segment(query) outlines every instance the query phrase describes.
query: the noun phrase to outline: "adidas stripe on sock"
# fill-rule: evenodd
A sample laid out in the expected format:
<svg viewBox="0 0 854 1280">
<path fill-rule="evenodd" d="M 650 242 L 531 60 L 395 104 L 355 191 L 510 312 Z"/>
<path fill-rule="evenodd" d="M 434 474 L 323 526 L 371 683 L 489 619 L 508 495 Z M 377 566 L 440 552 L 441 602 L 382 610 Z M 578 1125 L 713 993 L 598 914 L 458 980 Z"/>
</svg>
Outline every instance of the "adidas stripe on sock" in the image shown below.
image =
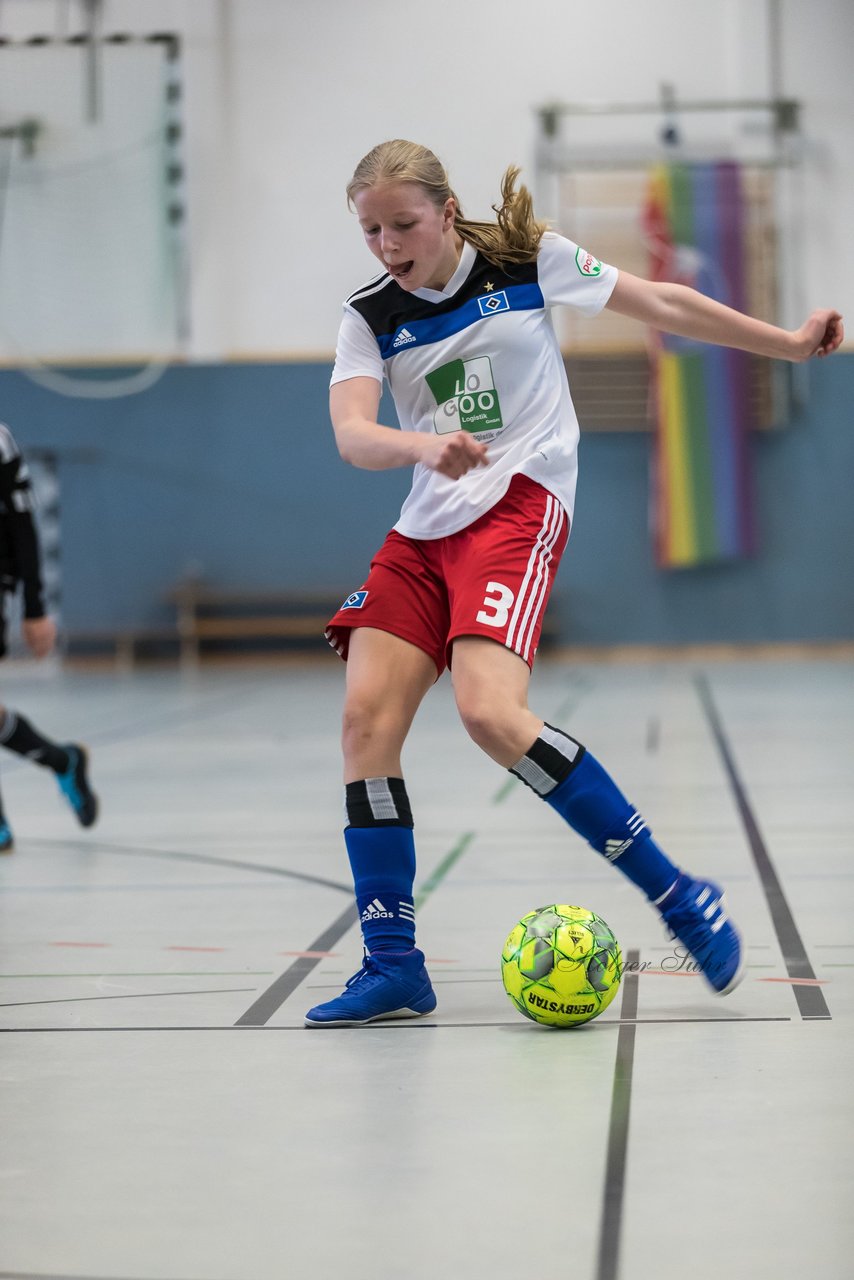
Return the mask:
<svg viewBox="0 0 854 1280">
<path fill-rule="evenodd" d="M 654 902 L 667 892 L 678 877 L 679 870 L 656 844 L 644 819 L 622 794 L 610 776 L 591 753 L 575 740 L 547 724 L 540 736 L 526 754 L 510 771 L 538 793 L 578 833 L 634 883 Z"/>
</svg>

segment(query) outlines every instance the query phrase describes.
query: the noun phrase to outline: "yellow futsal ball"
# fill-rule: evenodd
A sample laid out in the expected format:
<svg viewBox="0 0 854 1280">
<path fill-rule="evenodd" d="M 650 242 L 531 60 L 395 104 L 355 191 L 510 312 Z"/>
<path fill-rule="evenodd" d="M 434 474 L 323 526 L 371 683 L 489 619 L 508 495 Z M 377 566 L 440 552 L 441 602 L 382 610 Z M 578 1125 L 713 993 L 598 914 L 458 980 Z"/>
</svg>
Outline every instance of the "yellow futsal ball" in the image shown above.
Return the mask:
<svg viewBox="0 0 854 1280">
<path fill-rule="evenodd" d="M 532 1020 L 553 1027 L 574 1027 L 590 1021 L 608 1007 L 618 990 L 622 974 L 622 957 L 620 947 L 609 926 L 596 914 L 582 907 L 562 904 L 538 908 L 524 916 L 510 933 L 504 945 L 501 963 L 503 983 L 508 996 L 519 1011 Z"/>
</svg>

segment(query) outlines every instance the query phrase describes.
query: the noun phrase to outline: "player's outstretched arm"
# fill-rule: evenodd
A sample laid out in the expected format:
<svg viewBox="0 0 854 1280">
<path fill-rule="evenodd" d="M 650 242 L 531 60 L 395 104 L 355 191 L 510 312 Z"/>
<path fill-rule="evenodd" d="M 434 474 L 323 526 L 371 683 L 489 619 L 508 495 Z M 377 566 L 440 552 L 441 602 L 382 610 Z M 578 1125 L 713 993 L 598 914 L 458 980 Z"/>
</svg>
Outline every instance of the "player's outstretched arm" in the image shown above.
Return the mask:
<svg viewBox="0 0 854 1280">
<path fill-rule="evenodd" d="M 473 468 L 487 463 L 487 449 L 466 432 L 458 431 L 443 435 L 400 430 L 377 423 L 381 385 L 371 377 L 356 377 L 334 384 L 330 390 L 330 413 L 339 452 L 344 461 L 363 469 L 380 470 L 420 464 L 456 480 Z"/>
<path fill-rule="evenodd" d="M 828 355 L 838 348 L 844 337 L 842 317 L 835 309 L 815 310 L 798 330 L 786 330 L 736 311 L 686 286 L 674 283 L 648 281 L 621 271 L 607 308 L 668 333 L 701 341 L 737 348 L 754 354 L 797 362 Z"/>
</svg>

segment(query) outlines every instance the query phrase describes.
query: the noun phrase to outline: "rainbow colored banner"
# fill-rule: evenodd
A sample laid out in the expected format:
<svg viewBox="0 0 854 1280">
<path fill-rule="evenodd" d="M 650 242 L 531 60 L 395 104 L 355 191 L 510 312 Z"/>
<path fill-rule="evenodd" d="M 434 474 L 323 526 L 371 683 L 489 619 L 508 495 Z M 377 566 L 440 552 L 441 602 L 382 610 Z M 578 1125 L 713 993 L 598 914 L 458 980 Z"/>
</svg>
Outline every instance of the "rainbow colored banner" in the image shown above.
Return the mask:
<svg viewBox="0 0 854 1280">
<path fill-rule="evenodd" d="M 657 561 L 662 568 L 688 567 L 742 557 L 754 551 L 754 524 L 747 438 L 748 418 L 748 366 L 745 354 L 689 340 L 656 334 L 653 367 L 656 430 L 653 476 L 653 515 Z M 746 310 L 745 214 L 739 167 L 731 163 L 662 166 L 651 175 L 645 220 L 651 255 L 651 279 L 683 282 L 739 310 Z"/>
</svg>

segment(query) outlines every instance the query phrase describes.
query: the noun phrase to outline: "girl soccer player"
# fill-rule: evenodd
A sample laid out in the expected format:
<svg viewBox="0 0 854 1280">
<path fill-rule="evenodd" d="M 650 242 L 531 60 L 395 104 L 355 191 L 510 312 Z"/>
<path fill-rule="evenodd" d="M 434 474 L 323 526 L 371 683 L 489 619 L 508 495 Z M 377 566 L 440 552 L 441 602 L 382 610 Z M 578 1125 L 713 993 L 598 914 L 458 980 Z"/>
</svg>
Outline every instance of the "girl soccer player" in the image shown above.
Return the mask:
<svg viewBox="0 0 854 1280">
<path fill-rule="evenodd" d="M 742 946 L 717 884 L 686 874 L 653 840 L 650 829 L 590 750 L 528 709 L 528 686 L 550 588 L 569 533 L 575 494 L 579 430 L 549 309 L 562 303 L 592 315 L 606 308 L 677 335 L 795 362 L 832 353 L 843 339 L 842 317 L 834 310 L 816 310 L 797 331 L 787 331 L 739 313 L 685 286 L 645 281 L 605 264 L 534 218 L 531 198 L 512 166 L 504 175 L 496 223 L 467 220 L 438 158 L 423 146 L 395 139 L 375 147 L 358 165 L 346 191 L 368 245 L 383 273 L 351 295 L 344 307 L 330 394 L 331 416 L 340 455 L 356 467 L 380 469 L 415 465 L 412 486 L 397 523 L 373 561 L 366 581 L 330 620 L 327 637 L 347 663 L 343 737 L 347 824 L 345 833 L 365 947 L 364 963 L 340 996 L 308 1011 L 308 1027 L 354 1025 L 430 1013 L 437 1003 L 421 952 L 415 945 L 413 820 L 401 766 L 402 746 L 422 698 L 448 665 L 460 718 L 471 737 L 493 760 L 520 778 L 601 854 L 643 891 L 718 994 L 731 992 L 742 976 Z M 401 430 L 377 422 L 383 377 L 388 378 Z"/>
</svg>

